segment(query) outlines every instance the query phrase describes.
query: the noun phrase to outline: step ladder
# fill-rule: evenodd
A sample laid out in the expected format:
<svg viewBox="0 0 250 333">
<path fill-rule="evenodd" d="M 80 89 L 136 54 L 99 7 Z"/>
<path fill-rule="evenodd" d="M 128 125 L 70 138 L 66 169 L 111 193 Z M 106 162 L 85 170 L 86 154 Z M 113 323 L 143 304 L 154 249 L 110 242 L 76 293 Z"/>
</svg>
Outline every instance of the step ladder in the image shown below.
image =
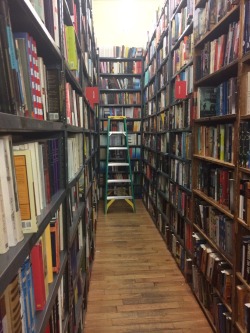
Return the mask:
<svg viewBox="0 0 250 333">
<path fill-rule="evenodd" d="M 105 198 L 105 204 L 104 206 L 105 214 L 107 213 L 110 206 L 117 200 L 125 200 L 132 208 L 135 213 L 135 204 L 133 182 L 132 175 L 128 142 L 126 118 L 125 116 L 108 116 L 107 151 L 106 169 L 106 173 Z"/>
</svg>

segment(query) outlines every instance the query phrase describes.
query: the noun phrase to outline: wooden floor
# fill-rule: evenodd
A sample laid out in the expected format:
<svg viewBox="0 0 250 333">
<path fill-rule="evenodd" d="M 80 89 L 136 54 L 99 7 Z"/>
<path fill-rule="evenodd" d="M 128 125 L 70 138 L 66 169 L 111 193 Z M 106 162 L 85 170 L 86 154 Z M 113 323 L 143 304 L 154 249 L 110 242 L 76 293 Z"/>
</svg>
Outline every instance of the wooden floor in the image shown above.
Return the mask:
<svg viewBox="0 0 250 333">
<path fill-rule="evenodd" d="M 92 274 L 84 333 L 137 333 L 141 332 L 160 333 L 211 333 L 212 331 L 206 319 L 174 261 L 167 249 L 165 244 L 150 218 L 140 199 L 136 203 L 136 214 L 132 213 L 130 207 L 126 207 L 126 203 L 117 202 L 110 208 L 110 212 L 105 216 L 101 206 L 99 212 L 97 230 L 97 241 L 96 254 Z"/>
</svg>

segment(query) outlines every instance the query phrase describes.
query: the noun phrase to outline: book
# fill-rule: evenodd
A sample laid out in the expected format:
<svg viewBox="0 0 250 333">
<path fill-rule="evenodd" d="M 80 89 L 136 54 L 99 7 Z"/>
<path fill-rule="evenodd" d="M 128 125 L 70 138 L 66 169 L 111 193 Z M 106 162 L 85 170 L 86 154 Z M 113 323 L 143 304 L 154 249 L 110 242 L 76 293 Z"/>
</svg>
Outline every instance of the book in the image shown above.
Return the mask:
<svg viewBox="0 0 250 333">
<path fill-rule="evenodd" d="M 52 260 L 52 264 L 53 272 L 58 273 L 60 268 L 60 238 L 59 223 L 59 219 L 60 217 L 57 211 L 52 219 L 51 218 L 50 225 L 51 242 Z"/>
<path fill-rule="evenodd" d="M 47 269 L 46 267 L 47 273 L 47 279 L 48 283 L 52 283 L 53 281 L 53 272 L 52 257 L 51 238 L 50 224 L 48 224 L 42 236 L 43 242 L 43 249 L 45 250 L 46 254 L 46 259 Z"/>
<path fill-rule="evenodd" d="M 34 185 L 32 166 L 31 154 L 30 150 L 14 150 L 14 161 L 17 183 L 18 195 L 20 206 L 22 226 L 23 233 L 32 233 L 37 232 L 38 228 L 37 223 L 37 219 L 35 202 Z"/>
<path fill-rule="evenodd" d="M 0 254 L 6 253 L 9 249 L 7 227 L 6 223 L 7 223 L 5 216 L 3 200 L 3 191 L 1 183 L 1 177 L 0 180 L 0 231 L 1 229 L 0 238 Z"/>
<path fill-rule="evenodd" d="M 19 203 L 17 187 L 16 186 L 16 175 L 14 166 L 12 146 L 12 140 L 10 136 L 5 136 L 0 138 L 0 154 L 2 161 L 2 166 L 0 169 L 0 174 L 2 193 L 4 193 L 3 197 L 3 203 L 5 218 L 8 223 L 6 223 L 8 239 L 9 246 L 14 246 L 23 239 L 23 234 L 21 226 L 21 219 Z"/>
<path fill-rule="evenodd" d="M 64 27 L 65 31 L 65 39 L 67 50 L 67 60 L 70 70 L 78 71 L 78 58 L 76 44 L 75 30 L 73 26 L 69 26 L 65 25 Z"/>
<path fill-rule="evenodd" d="M 9 285 L 7 287 L 4 292 L 5 297 L 5 301 L 7 318 L 7 325 L 8 329 L 7 332 L 20 333 L 22 333 L 22 327 L 21 310 L 21 306 L 19 292 L 19 284 L 18 275 L 16 275 Z"/>
<path fill-rule="evenodd" d="M 37 311 L 40 311 L 44 309 L 46 303 L 47 297 L 46 290 L 47 290 L 45 278 L 45 272 L 43 252 L 42 243 L 42 239 L 40 238 L 36 244 L 33 247 L 31 251 L 32 276 L 34 288 L 35 306 Z"/>
<path fill-rule="evenodd" d="M 60 74 L 60 69 L 55 67 L 51 67 L 47 66 L 46 69 L 47 87 L 47 91 L 48 111 L 47 120 L 52 121 L 59 121 L 61 116 L 61 94 L 60 89 L 61 85 Z"/>
<path fill-rule="evenodd" d="M 200 87 L 198 88 L 197 99 L 197 118 L 210 117 L 215 116 L 216 114 L 216 92 L 214 87 Z"/>
</svg>

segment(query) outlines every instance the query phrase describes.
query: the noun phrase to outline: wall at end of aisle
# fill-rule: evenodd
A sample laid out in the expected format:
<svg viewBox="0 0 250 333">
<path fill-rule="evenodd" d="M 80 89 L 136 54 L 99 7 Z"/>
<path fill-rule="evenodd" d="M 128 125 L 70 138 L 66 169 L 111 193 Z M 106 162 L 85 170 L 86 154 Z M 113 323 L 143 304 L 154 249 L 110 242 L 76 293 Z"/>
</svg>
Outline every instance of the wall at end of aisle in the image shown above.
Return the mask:
<svg viewBox="0 0 250 333">
<path fill-rule="evenodd" d="M 164 0 L 92 0 L 93 10 L 93 15 L 95 35 L 97 42 L 97 46 L 102 47 L 115 46 L 119 46 L 123 45 L 131 47 L 146 47 L 147 39 L 147 30 L 149 32 L 149 36 L 151 36 L 156 20 L 156 14 L 157 8 L 162 8 Z M 150 27 L 152 31 L 149 31 Z"/>
</svg>

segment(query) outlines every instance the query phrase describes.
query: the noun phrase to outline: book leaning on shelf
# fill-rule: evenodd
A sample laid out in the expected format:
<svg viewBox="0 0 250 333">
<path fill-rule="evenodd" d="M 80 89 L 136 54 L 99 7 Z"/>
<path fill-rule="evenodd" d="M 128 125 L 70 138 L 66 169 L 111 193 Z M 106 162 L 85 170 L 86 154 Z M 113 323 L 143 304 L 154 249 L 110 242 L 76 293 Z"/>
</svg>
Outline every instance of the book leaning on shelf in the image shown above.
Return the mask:
<svg viewBox="0 0 250 333">
<path fill-rule="evenodd" d="M 14 166 L 12 146 L 12 141 L 11 136 L 2 136 L 0 139 L 0 158 L 1 162 L 0 175 L 0 192 L 1 206 L 4 208 L 0 217 L 1 227 L 1 237 L 3 241 L 0 245 L 1 253 L 5 253 L 8 249 L 9 246 L 14 246 L 23 239 L 23 234 L 21 226 L 21 219 L 19 203 L 16 185 L 16 175 Z"/>
</svg>

